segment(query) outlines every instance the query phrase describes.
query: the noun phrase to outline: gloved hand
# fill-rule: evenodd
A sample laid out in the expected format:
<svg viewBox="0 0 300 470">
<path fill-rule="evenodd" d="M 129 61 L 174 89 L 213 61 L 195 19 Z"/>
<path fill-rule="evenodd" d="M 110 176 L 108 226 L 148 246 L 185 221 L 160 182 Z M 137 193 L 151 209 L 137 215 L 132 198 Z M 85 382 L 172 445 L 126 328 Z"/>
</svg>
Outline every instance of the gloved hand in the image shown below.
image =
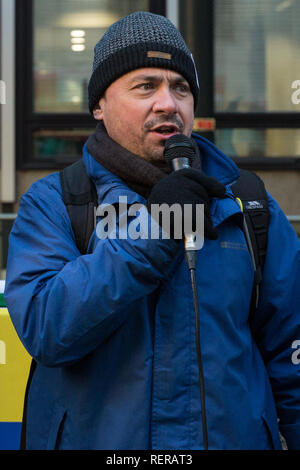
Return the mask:
<svg viewBox="0 0 300 470">
<path fill-rule="evenodd" d="M 212 223 L 210 211 L 210 204 L 213 197 L 224 197 L 226 189 L 224 185 L 214 178 L 206 176 L 199 170 L 189 168 L 185 168 L 174 172 L 163 178 L 154 186 L 149 196 L 147 203 L 147 209 L 151 213 L 151 204 L 161 204 L 165 203 L 170 206 L 176 203 L 181 205 L 182 215 L 184 214 L 184 204 L 192 204 L 192 226 L 194 232 L 196 225 L 196 204 L 204 204 L 204 236 L 209 239 L 214 240 L 218 238 L 218 234 Z M 174 238 L 174 220 L 171 222 L 170 233 L 171 238 Z M 184 235 L 182 226 L 182 234 Z M 185 220 L 183 215 L 182 220 Z"/>
</svg>

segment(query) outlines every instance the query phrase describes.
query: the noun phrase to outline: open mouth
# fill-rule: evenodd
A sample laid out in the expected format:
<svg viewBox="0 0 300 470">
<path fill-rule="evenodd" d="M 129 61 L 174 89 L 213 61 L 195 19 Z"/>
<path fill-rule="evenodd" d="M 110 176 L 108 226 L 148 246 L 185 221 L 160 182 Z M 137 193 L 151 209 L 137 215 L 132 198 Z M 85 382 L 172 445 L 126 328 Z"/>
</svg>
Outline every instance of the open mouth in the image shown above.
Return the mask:
<svg viewBox="0 0 300 470">
<path fill-rule="evenodd" d="M 176 133 L 180 132 L 179 131 L 178 127 L 175 125 L 169 124 L 171 125 L 162 125 L 158 126 L 151 130 L 153 132 L 158 133 L 162 135 L 170 135 Z"/>
</svg>

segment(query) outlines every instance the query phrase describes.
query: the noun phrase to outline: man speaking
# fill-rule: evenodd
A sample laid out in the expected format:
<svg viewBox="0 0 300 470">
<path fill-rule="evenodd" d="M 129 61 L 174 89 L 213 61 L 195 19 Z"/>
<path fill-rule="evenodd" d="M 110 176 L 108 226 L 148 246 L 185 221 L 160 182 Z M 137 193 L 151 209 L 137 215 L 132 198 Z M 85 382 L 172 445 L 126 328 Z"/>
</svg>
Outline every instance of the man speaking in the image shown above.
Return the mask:
<svg viewBox="0 0 300 470">
<path fill-rule="evenodd" d="M 136 12 L 114 23 L 95 46 L 93 70 L 89 84 L 89 109 L 99 123 L 83 148 L 84 169 L 96 188 L 98 204 L 115 205 L 125 195 L 129 205 L 140 203 L 150 209 L 153 204 L 204 205 L 204 245 L 197 253 L 195 267 L 199 332 L 195 326 L 193 293 L 183 240 L 178 240 L 170 229 L 169 237 L 149 238 L 99 238 L 94 229 L 85 254 L 79 251 L 63 197 L 59 174 L 55 173 L 35 182 L 22 198 L 17 219 L 11 232 L 5 298 L 12 319 L 20 338 L 36 364 L 28 384 L 23 421 L 23 446 L 27 449 L 183 449 L 256 450 L 281 449 L 280 430 L 290 449 L 300 449 L 300 367 L 291 360 L 293 342 L 300 339 L 300 249 L 297 237 L 275 200 L 268 194 L 270 217 L 266 258 L 258 305 L 253 318 L 249 316 L 254 277 L 253 265 L 243 230 L 243 213 L 230 187 L 239 177 L 238 167 L 210 142 L 192 133 L 194 115 L 199 89 L 196 68 L 191 54 L 177 29 L 164 17 L 145 12 Z M 194 155 L 188 167 L 173 172 L 165 162 L 165 142 L 179 134 L 189 139 Z M 199 357 L 195 340 L 196 334 L 201 346 L 203 375 L 199 374 Z"/>
</svg>

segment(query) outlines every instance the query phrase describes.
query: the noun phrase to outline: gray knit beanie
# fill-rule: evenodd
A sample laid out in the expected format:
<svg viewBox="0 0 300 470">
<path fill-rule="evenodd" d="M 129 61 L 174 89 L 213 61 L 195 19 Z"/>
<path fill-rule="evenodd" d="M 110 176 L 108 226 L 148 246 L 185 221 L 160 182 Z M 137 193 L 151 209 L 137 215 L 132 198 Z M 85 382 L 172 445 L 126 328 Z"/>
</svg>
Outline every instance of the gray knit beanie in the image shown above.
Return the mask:
<svg viewBox="0 0 300 470">
<path fill-rule="evenodd" d="M 118 78 L 130 71 L 145 67 L 155 67 L 173 70 L 181 74 L 189 83 L 194 99 L 195 109 L 198 99 L 199 87 L 197 73 L 192 55 L 188 49 L 182 36 L 172 23 L 165 17 L 147 12 L 136 12 L 123 18 L 111 25 L 94 48 L 94 55 L 93 72 L 88 86 L 89 98 L 89 108 L 91 113 L 108 86 Z"/>
</svg>

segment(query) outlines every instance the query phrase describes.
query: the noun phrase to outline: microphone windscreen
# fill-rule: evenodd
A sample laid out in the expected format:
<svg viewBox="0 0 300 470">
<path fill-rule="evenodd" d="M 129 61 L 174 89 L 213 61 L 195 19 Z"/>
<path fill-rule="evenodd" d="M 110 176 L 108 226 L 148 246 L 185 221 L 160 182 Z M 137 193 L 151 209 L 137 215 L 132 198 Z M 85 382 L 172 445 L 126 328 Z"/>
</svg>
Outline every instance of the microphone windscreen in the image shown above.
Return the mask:
<svg viewBox="0 0 300 470">
<path fill-rule="evenodd" d="M 165 146 L 164 155 L 165 159 L 170 166 L 173 159 L 183 157 L 188 158 L 190 166 L 192 165 L 192 162 L 196 155 L 194 144 L 192 139 L 183 134 L 175 134 L 166 141 Z"/>
</svg>

